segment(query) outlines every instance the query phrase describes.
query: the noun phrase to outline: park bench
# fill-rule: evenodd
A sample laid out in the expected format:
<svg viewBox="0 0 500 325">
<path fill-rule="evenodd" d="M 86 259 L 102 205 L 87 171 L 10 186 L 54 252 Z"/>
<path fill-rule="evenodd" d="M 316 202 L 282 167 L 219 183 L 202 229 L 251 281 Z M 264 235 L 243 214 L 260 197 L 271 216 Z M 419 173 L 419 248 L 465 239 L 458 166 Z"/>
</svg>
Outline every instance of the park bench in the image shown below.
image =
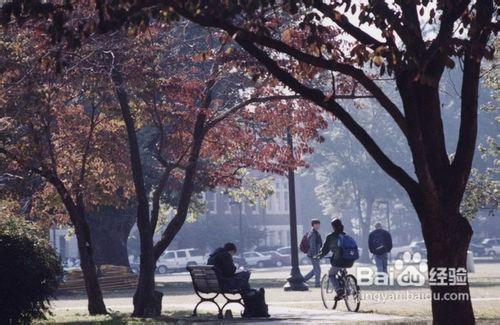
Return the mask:
<svg viewBox="0 0 500 325">
<path fill-rule="evenodd" d="M 190 273 L 194 290 L 200 299 L 193 311 L 193 316 L 197 316 L 197 309 L 199 305 L 205 302 L 212 302 L 217 306 L 219 319 L 223 319 L 223 311 L 226 306 L 232 303 L 237 303 L 243 306 L 243 302 L 242 292 L 239 290 L 223 290 L 213 266 L 209 265 L 203 266 L 187 266 L 187 269 Z M 220 295 L 225 298 L 226 301 L 221 308 L 219 304 L 214 300 Z M 240 297 L 238 298 L 232 298 L 227 296 L 229 295 L 235 295 Z"/>
</svg>

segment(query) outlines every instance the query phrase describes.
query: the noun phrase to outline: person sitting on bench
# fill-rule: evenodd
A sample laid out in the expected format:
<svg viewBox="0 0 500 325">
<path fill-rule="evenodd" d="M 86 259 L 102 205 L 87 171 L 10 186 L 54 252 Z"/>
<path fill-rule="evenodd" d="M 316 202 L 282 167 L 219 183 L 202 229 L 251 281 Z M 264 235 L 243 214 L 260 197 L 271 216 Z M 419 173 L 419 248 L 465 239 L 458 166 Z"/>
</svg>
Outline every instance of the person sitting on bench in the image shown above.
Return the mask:
<svg viewBox="0 0 500 325">
<path fill-rule="evenodd" d="M 249 271 L 238 271 L 233 261 L 233 257 L 237 251 L 236 244 L 228 242 L 222 247 L 218 248 L 208 257 L 207 265 L 212 265 L 216 268 L 216 272 L 223 290 L 230 290 L 228 291 L 240 290 L 243 294 L 247 294 L 251 291 L 249 283 L 250 273 Z"/>
</svg>

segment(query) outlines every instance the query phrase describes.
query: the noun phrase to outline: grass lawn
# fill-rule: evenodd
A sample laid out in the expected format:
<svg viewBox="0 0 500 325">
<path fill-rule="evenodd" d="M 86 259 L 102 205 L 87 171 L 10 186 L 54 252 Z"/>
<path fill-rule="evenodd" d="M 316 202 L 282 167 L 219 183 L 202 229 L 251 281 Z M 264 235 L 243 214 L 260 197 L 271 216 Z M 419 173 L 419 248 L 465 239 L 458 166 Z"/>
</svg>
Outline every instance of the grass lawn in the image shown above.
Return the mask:
<svg viewBox="0 0 500 325">
<path fill-rule="evenodd" d="M 109 292 L 105 294 L 107 307 L 113 312 L 108 316 L 92 317 L 86 316 L 86 300 L 84 295 L 60 296 L 54 304 L 54 316 L 44 323 L 64 323 L 81 324 L 85 323 L 108 324 L 170 323 L 185 324 L 194 322 L 209 323 L 218 322 L 214 317 L 217 309 L 209 304 L 202 304 L 200 311 L 201 317 L 194 319 L 190 317 L 192 309 L 198 300 L 194 293 L 188 276 L 180 274 L 161 277 L 157 281 L 159 290 L 164 292 L 163 306 L 164 316 L 157 320 L 151 320 L 135 319 L 128 317 L 132 310 L 132 298 L 133 292 Z M 429 322 L 431 315 L 431 302 L 424 296 L 430 292 L 428 287 L 368 286 L 360 288 L 363 294 L 360 313 L 369 313 L 393 315 L 408 317 L 416 324 Z M 255 270 L 250 284 L 254 287 L 266 287 L 266 298 L 271 310 L 289 310 L 291 315 L 317 311 L 324 312 L 319 288 L 311 288 L 306 292 L 284 292 L 282 288 L 288 269 L 275 269 Z M 469 275 L 473 307 L 477 318 L 481 324 L 498 324 L 500 320 L 500 264 L 488 263 L 484 264 L 476 264 L 476 272 Z M 234 315 L 238 315 L 240 310 L 238 306 L 230 305 Z M 337 310 L 346 311 L 345 305 L 341 302 Z M 310 267 L 302 267 L 302 273 L 307 272 Z M 355 269 L 350 269 L 350 273 L 356 274 Z M 322 270 L 327 271 L 328 266 L 324 265 Z"/>
</svg>

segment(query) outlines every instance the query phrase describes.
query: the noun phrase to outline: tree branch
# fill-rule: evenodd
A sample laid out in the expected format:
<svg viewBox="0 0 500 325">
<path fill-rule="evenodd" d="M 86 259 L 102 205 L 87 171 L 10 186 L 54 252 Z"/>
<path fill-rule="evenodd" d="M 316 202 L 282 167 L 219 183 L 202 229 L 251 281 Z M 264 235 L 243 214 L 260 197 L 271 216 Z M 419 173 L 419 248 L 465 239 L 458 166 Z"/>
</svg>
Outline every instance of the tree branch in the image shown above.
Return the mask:
<svg viewBox="0 0 500 325">
<path fill-rule="evenodd" d="M 377 47 L 385 45 L 385 43 L 376 39 L 358 27 L 354 26 L 345 15 L 336 10 L 334 6 L 330 4 L 327 4 L 322 1 L 316 1 L 313 6 L 327 17 L 331 19 L 344 31 L 353 37 L 359 42 L 372 48 L 372 49 L 376 49 Z"/>
<path fill-rule="evenodd" d="M 216 19 L 212 17 L 203 17 L 193 15 L 179 6 L 174 6 L 175 10 L 183 16 L 203 26 L 212 27 L 216 27 L 224 30 L 235 38 L 245 39 L 250 42 L 258 44 L 288 55 L 302 62 L 318 67 L 348 75 L 358 82 L 375 97 L 380 104 L 394 120 L 406 137 L 407 134 L 407 126 L 404 116 L 398 108 L 372 80 L 361 70 L 349 64 L 345 64 L 315 56 L 305 53 L 282 42 L 261 34 L 257 34 L 235 26 L 227 22 Z"/>
<path fill-rule="evenodd" d="M 193 137 L 193 143 L 187 167 L 185 173 L 184 181 L 182 187 L 177 210 L 175 217 L 170 222 L 164 231 L 161 238 L 154 246 L 154 259 L 157 260 L 175 237 L 178 232 L 184 223 L 187 215 L 193 191 L 193 184 L 196 174 L 198 160 L 205 135 L 205 128 L 206 116 L 205 112 L 200 111 L 197 116 Z"/>
<path fill-rule="evenodd" d="M 306 99 L 310 100 L 331 113 L 341 121 L 347 128 L 360 142 L 370 155 L 384 171 L 399 183 L 406 191 L 412 195 L 419 195 L 418 185 L 403 169 L 392 162 L 385 154 L 365 130 L 332 98 L 328 99 L 320 90 L 310 88 L 304 85 L 283 69 L 264 52 L 258 48 L 251 42 L 244 38 L 236 37 L 236 41 L 246 50 L 260 61 L 276 78 Z"/>
<path fill-rule="evenodd" d="M 464 62 L 464 68 L 461 93 L 461 117 L 459 133 L 455 157 L 451 166 L 451 176 L 450 188 L 453 194 L 452 200 L 461 200 L 469 177 L 475 150 L 477 134 L 478 122 L 477 116 L 478 104 L 478 92 L 482 54 L 476 52 L 472 48 L 467 50 Z M 494 11 L 493 0 L 484 0 L 477 3 L 477 18 L 475 22 L 476 34 L 471 38 L 471 43 L 477 43 L 483 46 L 487 44 L 491 30 L 487 27 Z"/>
</svg>

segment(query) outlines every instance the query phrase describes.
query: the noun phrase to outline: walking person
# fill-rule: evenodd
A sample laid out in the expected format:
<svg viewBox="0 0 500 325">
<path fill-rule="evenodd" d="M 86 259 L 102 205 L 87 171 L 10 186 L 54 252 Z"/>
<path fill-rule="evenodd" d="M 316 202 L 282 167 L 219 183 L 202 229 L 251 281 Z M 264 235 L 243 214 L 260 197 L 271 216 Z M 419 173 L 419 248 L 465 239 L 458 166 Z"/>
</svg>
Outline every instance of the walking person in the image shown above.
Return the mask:
<svg viewBox="0 0 500 325">
<path fill-rule="evenodd" d="M 315 283 L 315 287 L 320 287 L 321 271 L 320 260 L 314 258 L 320 251 L 322 244 L 322 239 L 319 231 L 321 224 L 318 219 L 312 219 L 311 222 L 311 230 L 307 233 L 308 248 L 306 253 L 311 262 L 313 269 L 308 273 L 304 277 L 304 282 L 306 282 L 314 276 Z"/>
<path fill-rule="evenodd" d="M 392 238 L 389 232 L 382 228 L 382 224 L 378 221 L 375 225 L 375 229 L 369 235 L 368 243 L 369 245 L 369 250 L 374 256 L 377 268 L 377 272 L 387 274 L 388 254 L 392 249 Z"/>
</svg>

